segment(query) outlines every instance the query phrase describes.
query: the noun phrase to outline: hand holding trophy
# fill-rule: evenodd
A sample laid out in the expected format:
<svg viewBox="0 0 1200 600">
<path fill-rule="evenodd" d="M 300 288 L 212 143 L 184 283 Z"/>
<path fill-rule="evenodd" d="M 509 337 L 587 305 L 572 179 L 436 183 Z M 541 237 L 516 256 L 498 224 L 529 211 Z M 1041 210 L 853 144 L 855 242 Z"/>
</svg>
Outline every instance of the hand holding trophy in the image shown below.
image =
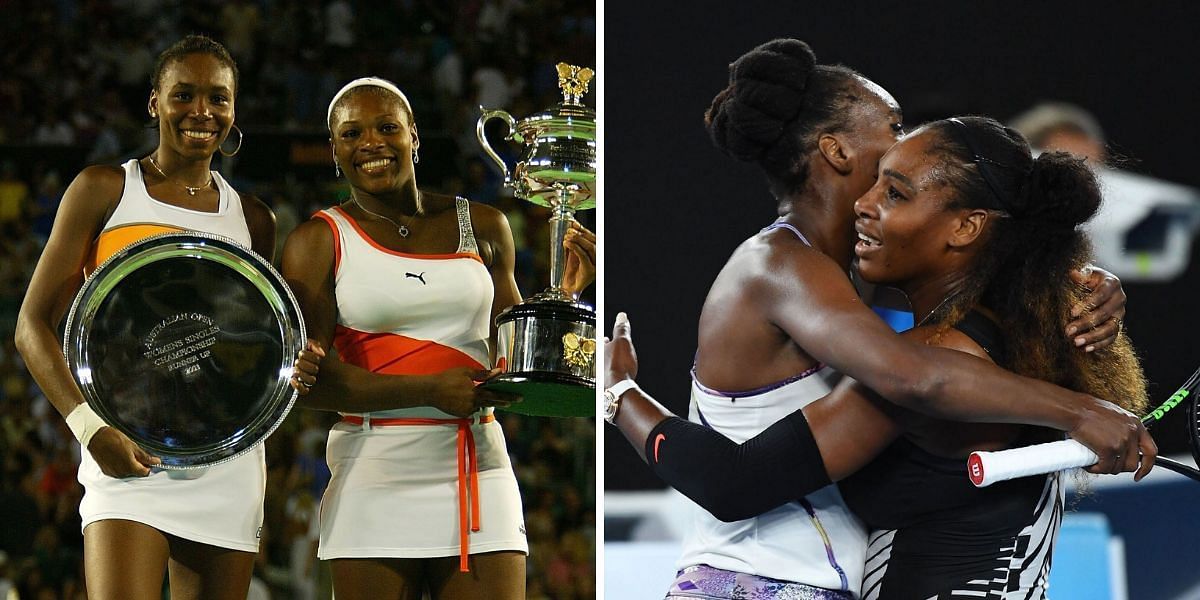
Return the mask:
<svg viewBox="0 0 1200 600">
<path fill-rule="evenodd" d="M 525 399 L 507 410 L 541 416 L 595 416 L 595 314 L 591 307 L 577 301 L 562 288 L 565 262 L 563 240 L 576 211 L 595 207 L 594 187 L 596 171 L 595 112 L 580 102 L 594 74 L 593 70 L 560 63 L 556 66 L 564 101 L 549 109 L 519 121 L 503 110 L 484 110 L 477 124 L 477 136 L 486 154 L 502 169 L 506 184 L 517 197 L 551 208 L 551 281 L 548 289 L 502 312 L 497 318 L 498 334 L 497 362 L 506 372 L 484 384 L 499 390 L 521 394 Z M 512 172 L 492 148 L 484 134 L 484 125 L 493 118 L 504 119 L 509 131 L 505 139 L 524 144 L 524 152 Z"/>
</svg>

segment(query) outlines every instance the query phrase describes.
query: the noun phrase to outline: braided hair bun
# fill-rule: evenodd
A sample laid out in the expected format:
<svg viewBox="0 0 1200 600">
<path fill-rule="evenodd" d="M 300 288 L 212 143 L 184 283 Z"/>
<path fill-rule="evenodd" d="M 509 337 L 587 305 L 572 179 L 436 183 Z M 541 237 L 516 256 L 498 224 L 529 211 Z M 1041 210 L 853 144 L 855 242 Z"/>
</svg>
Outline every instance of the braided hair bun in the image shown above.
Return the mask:
<svg viewBox="0 0 1200 600">
<path fill-rule="evenodd" d="M 746 53 L 729 66 L 729 85 L 714 98 L 705 118 L 709 133 L 715 145 L 724 152 L 735 159 L 746 161 L 759 161 L 780 139 L 787 130 L 787 124 L 794 119 L 802 109 L 809 79 L 816 65 L 816 57 L 807 44 L 796 39 L 776 39 L 761 45 Z"/>
</svg>

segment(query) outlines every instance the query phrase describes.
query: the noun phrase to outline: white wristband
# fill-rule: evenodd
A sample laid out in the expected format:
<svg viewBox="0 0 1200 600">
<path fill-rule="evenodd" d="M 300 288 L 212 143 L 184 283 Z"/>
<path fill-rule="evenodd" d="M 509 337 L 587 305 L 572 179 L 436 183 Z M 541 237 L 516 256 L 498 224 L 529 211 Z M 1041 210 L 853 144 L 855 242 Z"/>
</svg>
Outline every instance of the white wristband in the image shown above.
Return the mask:
<svg viewBox="0 0 1200 600">
<path fill-rule="evenodd" d="M 102 428 L 109 425 L 97 415 L 88 403 L 84 402 L 77 406 L 66 416 L 66 423 L 83 448 L 87 448 L 93 436 Z"/>
</svg>

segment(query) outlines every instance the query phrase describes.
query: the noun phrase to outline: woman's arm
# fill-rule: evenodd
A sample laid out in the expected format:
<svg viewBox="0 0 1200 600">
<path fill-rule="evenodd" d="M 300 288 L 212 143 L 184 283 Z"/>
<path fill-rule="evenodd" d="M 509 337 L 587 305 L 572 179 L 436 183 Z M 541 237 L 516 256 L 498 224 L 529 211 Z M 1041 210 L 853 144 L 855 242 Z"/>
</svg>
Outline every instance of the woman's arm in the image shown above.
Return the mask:
<svg viewBox="0 0 1200 600">
<path fill-rule="evenodd" d="M 900 409 L 879 400 L 864 387 L 847 378 L 829 395 L 782 419 L 740 445 L 710 428 L 678 418 L 637 387 L 622 394 L 614 423 L 659 477 L 722 521 L 735 521 L 755 516 L 802 497 L 852 473 L 868 463 L 899 435 L 900 429 L 888 411 Z M 627 319 L 623 312 L 617 316 L 613 339 L 605 342 L 606 366 L 622 375 L 636 375 L 637 363 Z M 924 337 L 928 333 L 922 330 L 907 335 Z"/>
<path fill-rule="evenodd" d="M 1073 306 L 1067 323 L 1064 327 L 1065 334 L 1081 352 L 1092 352 L 1109 346 L 1117 340 L 1125 313 L 1127 297 L 1117 276 L 1099 267 L 1089 265 L 1078 271 L 1071 271 L 1069 275 L 1071 284 L 1082 286 L 1088 295 Z M 878 301 L 882 298 L 885 302 L 895 296 L 903 296 L 897 291 L 890 291 L 877 295 L 879 288 L 867 282 L 857 281 L 856 285 L 861 295 L 872 306 L 888 306 Z M 906 302 L 900 310 L 908 310 Z"/>
<path fill-rule="evenodd" d="M 520 302 L 522 298 L 515 279 L 515 244 L 508 220 L 501 211 L 489 206 L 471 203 L 472 220 L 483 261 L 491 276 L 493 287 L 493 300 L 490 313 L 489 348 L 493 364 L 495 364 L 497 348 L 497 316 L 504 310 Z M 518 395 L 477 387 L 476 395 L 491 405 L 505 406 L 522 399 Z M 492 370 L 483 380 L 503 373 L 503 367 Z"/>
<path fill-rule="evenodd" d="M 643 391 L 635 387 L 622 395 L 614 422 L 659 477 L 719 519 L 728 522 L 754 517 L 804 496 L 856 472 L 872 460 L 903 432 L 894 415 L 901 409 L 887 402 L 859 383 L 845 378 L 833 392 L 776 422 L 751 439 L 739 444 L 710 428 L 675 417 Z M 606 361 L 620 374 L 636 375 L 636 360 L 627 319 L 623 313 L 617 316 L 613 339 L 605 344 Z M 936 341 L 937 345 L 989 363 L 985 352 L 964 336 L 947 332 Z M 902 334 L 906 339 L 925 345 L 934 328 L 918 328 Z"/>
<path fill-rule="evenodd" d="M 320 371 L 314 385 L 300 401 L 302 407 L 333 411 L 364 412 L 421 406 L 432 406 L 453 415 L 467 417 L 484 405 L 506 406 L 508 398 L 476 393 L 476 383 L 494 375 L 495 371 L 479 371 L 463 367 L 431 375 L 387 375 L 374 373 L 341 361 L 332 346 L 337 307 L 334 292 L 335 249 L 333 234 L 328 223 L 315 219 L 301 224 L 289 236 L 284 246 L 282 267 L 283 275 L 295 295 L 303 313 L 309 336 L 319 348 L 328 348 L 328 355 L 320 363 Z"/>
<path fill-rule="evenodd" d="M 1148 471 L 1158 450 L 1138 418 L 1109 402 L 1033 379 L 1022 377 L 961 353 L 919 344 L 899 337 L 862 302 L 842 270 L 826 256 L 814 250 L 804 249 L 775 253 L 749 294 L 765 316 L 815 359 L 859 381 L 894 404 L 942 419 L 971 422 L 1022 423 L 1060 429 L 1095 452 L 1102 460 L 1088 469 L 1092 473 L 1113 473 L 1136 470 L 1138 479 Z"/>
<path fill-rule="evenodd" d="M 251 239 L 251 249 L 269 262 L 274 262 L 274 255 L 276 235 L 276 220 L 273 211 L 257 197 L 253 195 L 239 192 L 246 221 Z"/>
<path fill-rule="evenodd" d="M 85 400 L 72 375 L 64 357 L 57 330 L 67 308 L 83 282 L 83 269 L 93 242 L 123 192 L 124 174 L 120 168 L 93 166 L 80 173 L 65 192 L 48 241 L 39 260 L 20 309 L 15 334 L 16 345 L 34 379 L 55 409 L 65 417 L 77 410 L 86 411 Z M 87 448 L 104 473 L 112 477 L 145 476 L 160 461 L 143 450 L 114 428 L 103 426 L 90 438 Z"/>
<path fill-rule="evenodd" d="M 480 250 L 481 256 L 491 276 L 494 293 L 490 316 L 490 329 L 489 346 L 495 354 L 497 329 L 496 318 L 502 311 L 520 302 L 522 298 L 515 279 L 515 245 L 508 220 L 501 211 L 489 206 L 471 203 L 472 220 Z"/>
</svg>

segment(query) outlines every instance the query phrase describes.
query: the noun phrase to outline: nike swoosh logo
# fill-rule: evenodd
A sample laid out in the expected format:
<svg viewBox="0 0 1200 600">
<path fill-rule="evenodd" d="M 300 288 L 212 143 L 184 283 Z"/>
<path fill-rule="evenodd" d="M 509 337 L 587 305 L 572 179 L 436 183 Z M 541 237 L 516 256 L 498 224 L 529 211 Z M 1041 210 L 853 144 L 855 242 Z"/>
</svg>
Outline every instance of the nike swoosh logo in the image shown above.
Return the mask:
<svg viewBox="0 0 1200 600">
<path fill-rule="evenodd" d="M 659 461 L 659 447 L 662 441 L 666 440 L 665 434 L 660 433 L 656 436 L 654 444 L 654 459 L 657 464 Z"/>
</svg>

